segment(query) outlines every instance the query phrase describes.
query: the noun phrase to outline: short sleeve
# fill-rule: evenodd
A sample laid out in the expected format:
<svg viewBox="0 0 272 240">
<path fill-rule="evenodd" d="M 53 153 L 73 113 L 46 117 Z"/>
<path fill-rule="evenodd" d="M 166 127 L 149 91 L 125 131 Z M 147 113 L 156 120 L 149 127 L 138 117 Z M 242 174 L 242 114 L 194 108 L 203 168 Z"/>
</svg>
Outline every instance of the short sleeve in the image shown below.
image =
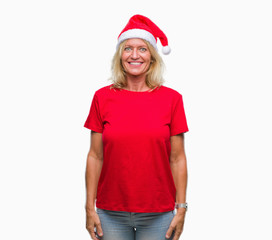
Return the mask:
<svg viewBox="0 0 272 240">
<path fill-rule="evenodd" d="M 187 124 L 187 122 L 184 108 L 182 95 L 180 94 L 179 93 L 177 98 L 176 96 L 174 103 L 172 107 L 170 130 L 170 136 L 176 135 L 182 133 L 189 131 Z"/>
<path fill-rule="evenodd" d="M 99 106 L 98 99 L 96 94 L 95 93 L 91 104 L 91 105 L 90 109 L 89 114 L 85 122 L 84 127 L 94 131 L 97 132 L 102 133 L 103 131 L 103 123 L 101 117 Z"/>
</svg>

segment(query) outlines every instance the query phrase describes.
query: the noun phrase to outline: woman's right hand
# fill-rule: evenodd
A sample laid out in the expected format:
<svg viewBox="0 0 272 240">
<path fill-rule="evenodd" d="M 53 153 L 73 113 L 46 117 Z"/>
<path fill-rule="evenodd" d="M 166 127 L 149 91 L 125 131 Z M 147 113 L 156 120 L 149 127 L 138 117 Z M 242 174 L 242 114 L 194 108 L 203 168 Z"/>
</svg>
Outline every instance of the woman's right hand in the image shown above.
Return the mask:
<svg viewBox="0 0 272 240">
<path fill-rule="evenodd" d="M 96 235 L 97 233 L 101 238 L 103 234 L 103 233 L 100 220 L 98 215 L 96 211 L 94 210 L 90 211 L 89 210 L 86 214 L 86 227 L 91 236 L 92 239 L 95 240 L 99 240 Z M 96 232 L 95 230 L 96 227 Z"/>
</svg>

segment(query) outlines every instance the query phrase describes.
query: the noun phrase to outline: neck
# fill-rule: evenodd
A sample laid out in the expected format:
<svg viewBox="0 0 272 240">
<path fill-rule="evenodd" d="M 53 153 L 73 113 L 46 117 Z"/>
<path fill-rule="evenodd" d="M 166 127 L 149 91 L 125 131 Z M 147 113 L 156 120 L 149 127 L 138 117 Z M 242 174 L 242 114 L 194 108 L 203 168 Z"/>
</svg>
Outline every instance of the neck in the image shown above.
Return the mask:
<svg viewBox="0 0 272 240">
<path fill-rule="evenodd" d="M 142 76 L 128 76 L 126 77 L 127 83 L 127 87 L 125 87 L 129 90 L 139 91 L 147 89 L 147 86 L 145 82 L 146 76 L 144 75 Z"/>
</svg>

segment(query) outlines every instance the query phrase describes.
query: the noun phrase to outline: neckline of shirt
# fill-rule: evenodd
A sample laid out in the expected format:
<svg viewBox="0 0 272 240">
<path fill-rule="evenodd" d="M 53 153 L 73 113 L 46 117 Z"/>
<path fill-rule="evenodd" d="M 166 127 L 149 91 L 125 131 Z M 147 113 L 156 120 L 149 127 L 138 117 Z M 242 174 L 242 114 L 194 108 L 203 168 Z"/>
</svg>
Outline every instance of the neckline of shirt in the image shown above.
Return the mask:
<svg viewBox="0 0 272 240">
<path fill-rule="evenodd" d="M 159 89 L 158 88 L 157 86 L 156 89 L 155 87 L 152 91 L 151 89 L 144 91 L 133 91 L 125 89 L 121 89 L 121 91 L 123 91 L 135 94 L 139 93 L 140 94 L 147 93 L 151 93 Z"/>
</svg>

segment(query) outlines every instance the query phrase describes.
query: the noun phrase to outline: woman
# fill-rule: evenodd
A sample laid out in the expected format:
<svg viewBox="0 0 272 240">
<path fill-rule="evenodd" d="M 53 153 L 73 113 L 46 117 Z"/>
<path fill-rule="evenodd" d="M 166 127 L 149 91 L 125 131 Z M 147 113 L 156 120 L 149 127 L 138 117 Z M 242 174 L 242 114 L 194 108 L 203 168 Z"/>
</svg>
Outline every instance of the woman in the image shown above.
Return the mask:
<svg viewBox="0 0 272 240">
<path fill-rule="evenodd" d="M 187 175 L 186 159 L 184 147 L 184 134 L 188 129 L 183 104 L 182 95 L 173 89 L 163 86 L 162 72 L 163 62 L 157 51 L 156 38 L 158 37 L 162 43 L 164 55 L 170 53 L 166 36 L 151 20 L 141 15 L 134 15 L 120 34 L 118 38 L 117 50 L 112 63 L 113 83 L 96 91 L 93 98 L 89 114 L 84 126 L 91 130 L 91 144 L 87 159 L 86 174 L 86 190 L 87 194 L 86 207 L 86 227 L 93 239 L 116 240 L 149 240 L 172 239 L 177 240 L 182 233 L 187 206 L 186 199 Z"/>
</svg>

